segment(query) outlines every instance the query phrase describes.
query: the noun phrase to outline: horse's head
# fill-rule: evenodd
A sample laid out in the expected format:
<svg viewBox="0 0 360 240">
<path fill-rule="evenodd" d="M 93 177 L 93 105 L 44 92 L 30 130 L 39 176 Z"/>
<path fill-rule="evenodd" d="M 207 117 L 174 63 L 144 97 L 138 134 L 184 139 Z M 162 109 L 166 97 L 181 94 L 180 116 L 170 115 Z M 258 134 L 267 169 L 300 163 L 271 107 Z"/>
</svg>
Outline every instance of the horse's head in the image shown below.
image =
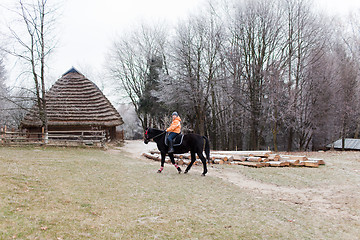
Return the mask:
<svg viewBox="0 0 360 240">
<path fill-rule="evenodd" d="M 144 143 L 146 144 L 152 140 L 156 141 L 160 139 L 159 137 L 166 133 L 166 131 L 162 130 L 160 130 L 152 128 L 148 128 L 145 130 L 144 139 Z"/>
<path fill-rule="evenodd" d="M 151 139 L 149 135 L 149 128 L 146 128 L 144 136 L 144 143 L 147 144 L 148 144 Z"/>
</svg>

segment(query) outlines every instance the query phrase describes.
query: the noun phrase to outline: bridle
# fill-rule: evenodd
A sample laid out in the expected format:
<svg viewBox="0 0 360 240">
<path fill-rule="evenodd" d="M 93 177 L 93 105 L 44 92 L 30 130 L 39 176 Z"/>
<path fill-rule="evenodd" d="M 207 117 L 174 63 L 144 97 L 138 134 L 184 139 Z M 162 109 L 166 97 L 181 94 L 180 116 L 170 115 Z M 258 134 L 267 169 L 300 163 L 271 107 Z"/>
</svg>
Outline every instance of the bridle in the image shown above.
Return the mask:
<svg viewBox="0 0 360 240">
<path fill-rule="evenodd" d="M 153 137 L 149 138 L 147 137 L 148 133 L 148 130 L 146 130 L 145 134 L 147 142 L 148 141 L 149 141 L 158 137 L 166 133 L 166 131 L 164 131 L 161 133 Z"/>
</svg>

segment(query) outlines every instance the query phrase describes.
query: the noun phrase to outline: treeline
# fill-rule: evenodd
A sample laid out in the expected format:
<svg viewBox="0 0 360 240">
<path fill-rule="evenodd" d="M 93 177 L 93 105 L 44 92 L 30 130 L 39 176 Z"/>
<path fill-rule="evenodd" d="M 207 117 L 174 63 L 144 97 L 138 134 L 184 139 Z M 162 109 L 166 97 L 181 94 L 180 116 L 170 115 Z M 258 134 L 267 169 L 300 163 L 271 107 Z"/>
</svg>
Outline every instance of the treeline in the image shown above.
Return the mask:
<svg viewBox="0 0 360 240">
<path fill-rule="evenodd" d="M 204 10 L 187 18 L 174 27 L 158 24 L 154 26 L 142 26 L 123 36 L 114 43 L 108 63 L 110 72 L 116 81 L 115 85 L 129 97 L 144 128 L 149 126 L 165 129 L 169 121 L 171 111 L 177 111 L 182 118 L 184 128 L 209 137 L 213 149 L 272 149 L 276 151 L 316 150 L 337 139 L 348 137 L 358 138 L 360 125 L 359 110 L 359 95 L 360 25 L 355 16 L 347 18 L 345 25 L 317 11 L 309 0 L 246 0 L 231 2 L 210 2 Z"/>
</svg>

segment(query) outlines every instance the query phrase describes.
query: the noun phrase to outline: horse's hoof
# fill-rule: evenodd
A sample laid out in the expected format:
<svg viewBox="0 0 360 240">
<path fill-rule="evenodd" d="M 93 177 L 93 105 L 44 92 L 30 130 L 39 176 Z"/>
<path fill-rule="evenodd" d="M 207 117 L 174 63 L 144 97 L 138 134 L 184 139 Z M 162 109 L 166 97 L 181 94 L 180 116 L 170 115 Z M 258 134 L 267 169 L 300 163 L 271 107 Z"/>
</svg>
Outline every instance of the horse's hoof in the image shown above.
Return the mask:
<svg viewBox="0 0 360 240">
<path fill-rule="evenodd" d="M 205 174 L 203 172 L 201 176 L 205 176 Z"/>
<path fill-rule="evenodd" d="M 185 169 L 184 174 L 187 174 L 189 172 L 186 170 Z"/>
<path fill-rule="evenodd" d="M 162 173 L 162 171 L 158 170 L 157 173 Z"/>
<path fill-rule="evenodd" d="M 179 174 L 182 172 L 181 168 L 179 166 L 177 169 Z"/>
</svg>

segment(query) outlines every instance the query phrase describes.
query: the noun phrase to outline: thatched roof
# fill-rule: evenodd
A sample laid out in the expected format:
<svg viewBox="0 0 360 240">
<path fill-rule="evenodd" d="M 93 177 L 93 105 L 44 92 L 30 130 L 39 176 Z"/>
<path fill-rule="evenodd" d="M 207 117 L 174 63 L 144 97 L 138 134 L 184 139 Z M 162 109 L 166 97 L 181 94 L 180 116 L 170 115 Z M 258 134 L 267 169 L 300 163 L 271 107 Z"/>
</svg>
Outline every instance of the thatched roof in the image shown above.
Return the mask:
<svg viewBox="0 0 360 240">
<path fill-rule="evenodd" d="M 97 86 L 74 68 L 72 68 L 59 79 L 55 83 L 46 94 L 48 123 L 48 126 L 67 126 L 71 125 L 76 126 L 104 126 L 108 127 L 117 126 L 123 124 L 121 116 Z M 30 112 L 25 117 L 22 122 L 22 127 L 37 127 L 41 126 L 41 122 L 38 116 L 37 106 L 34 106 Z"/>
</svg>

